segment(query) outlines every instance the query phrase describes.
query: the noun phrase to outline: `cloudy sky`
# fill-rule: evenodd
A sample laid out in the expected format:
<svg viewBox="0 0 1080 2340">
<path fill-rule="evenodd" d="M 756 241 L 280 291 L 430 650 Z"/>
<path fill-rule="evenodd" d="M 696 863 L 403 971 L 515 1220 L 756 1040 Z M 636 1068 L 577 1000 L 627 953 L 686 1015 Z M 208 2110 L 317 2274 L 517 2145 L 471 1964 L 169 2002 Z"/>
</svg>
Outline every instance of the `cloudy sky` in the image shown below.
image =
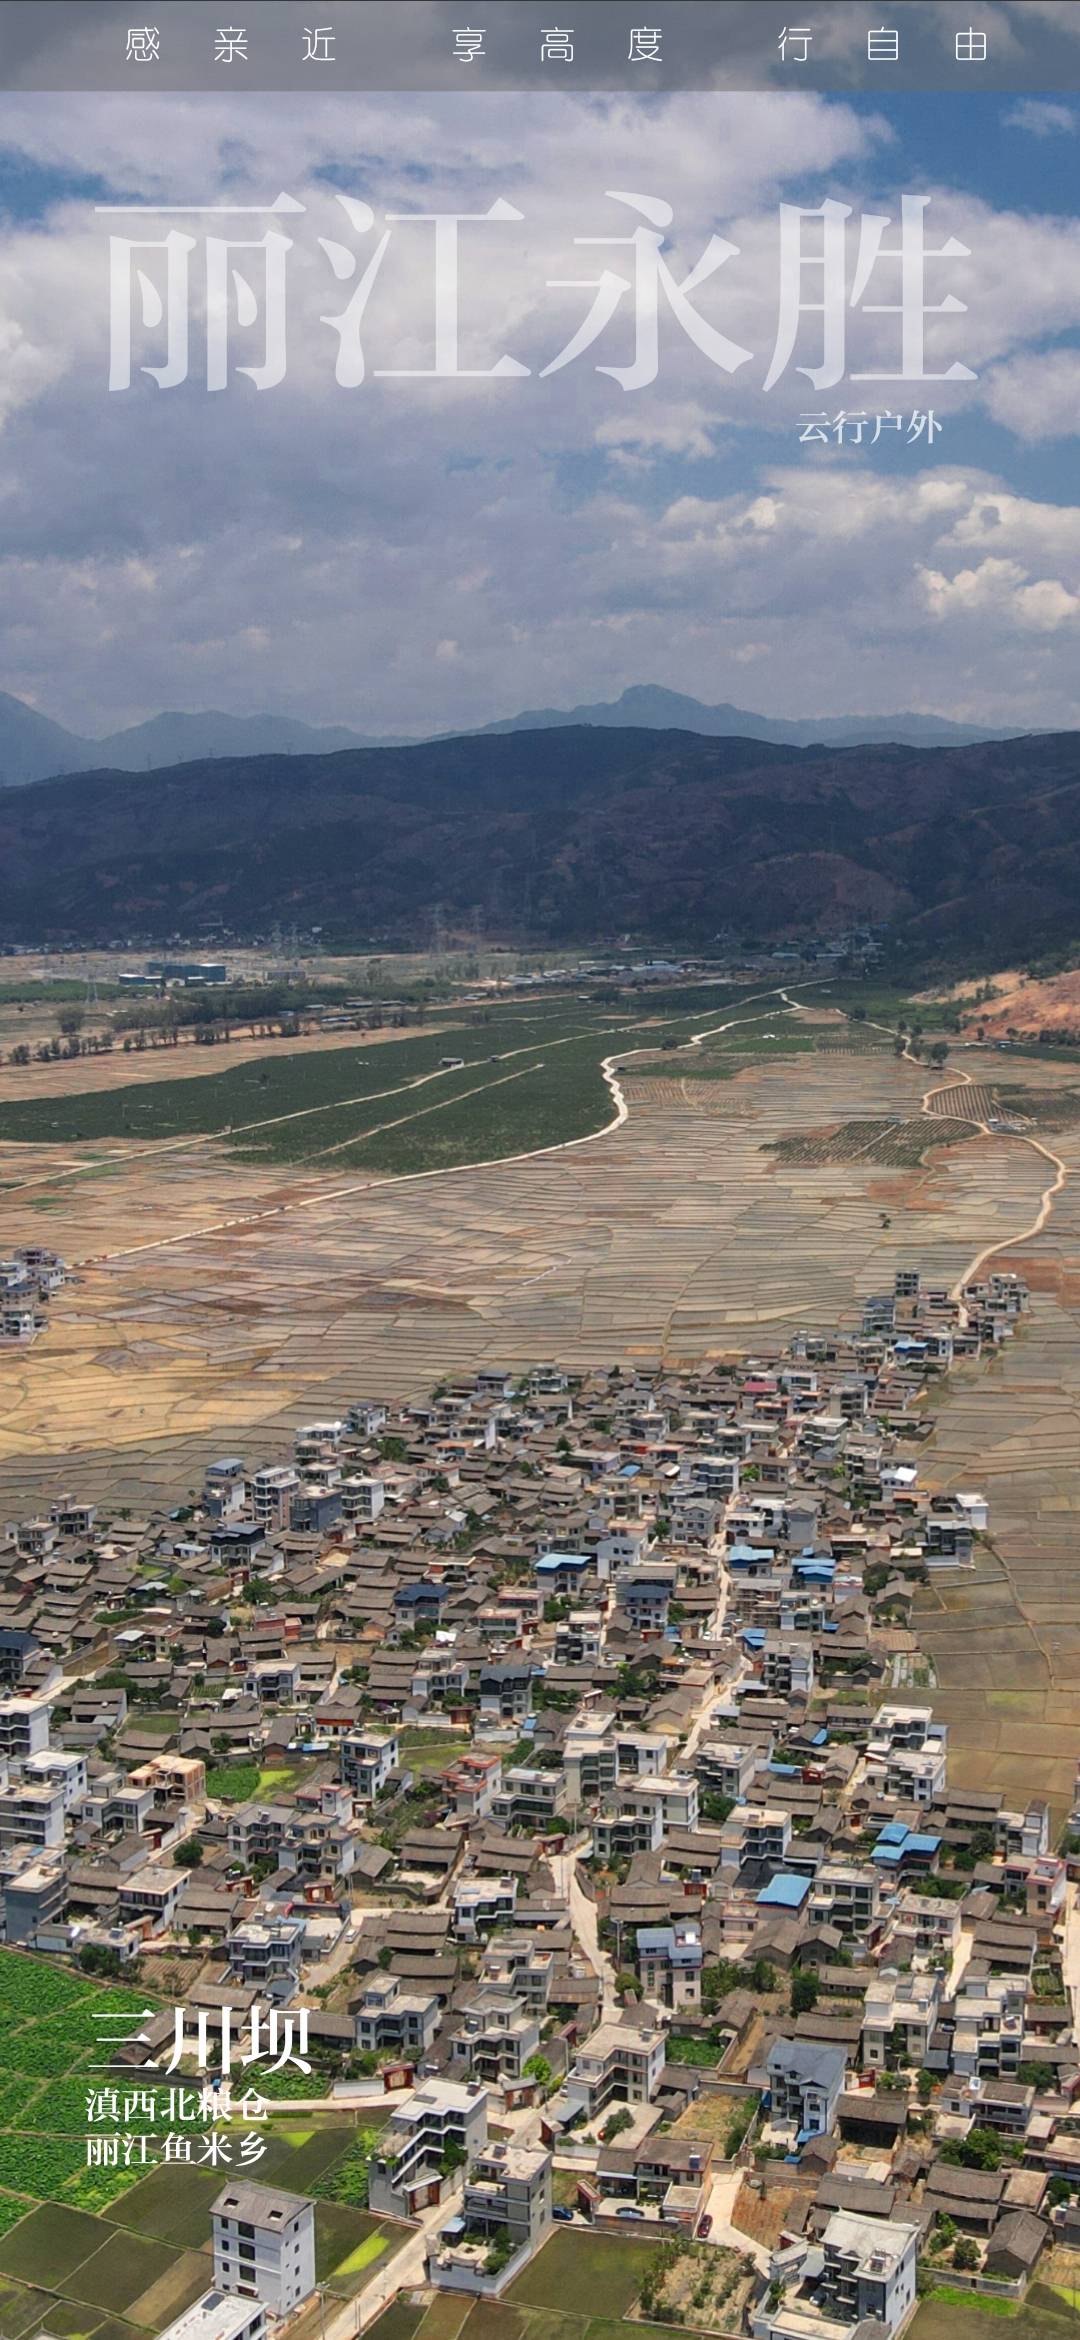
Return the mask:
<svg viewBox="0 0 1080 2340">
<path fill-rule="evenodd" d="M 642 680 L 787 716 L 925 709 L 977 722 L 1080 726 L 1080 107 L 1051 98 L 908 97 L 883 105 L 805 95 L 682 95 L 653 100 L 560 96 L 235 97 L 21 95 L 0 102 L 0 685 L 78 730 L 99 733 L 166 708 L 274 711 L 376 732 L 414 733 L 543 706 L 608 698 Z M 927 241 L 971 250 L 927 268 L 927 300 L 965 303 L 927 322 L 927 370 L 962 364 L 970 380 L 814 385 L 798 368 L 821 365 L 821 319 L 802 317 L 788 363 L 767 392 L 780 310 L 779 206 L 851 205 L 845 264 L 851 286 L 863 214 L 898 213 L 902 193 L 928 195 Z M 288 235 L 286 379 L 263 390 L 238 371 L 224 391 L 207 392 L 201 273 L 206 220 L 105 216 L 97 205 L 268 205 L 283 191 L 304 209 L 276 215 Z M 670 205 L 667 262 L 681 282 L 716 234 L 737 248 L 693 295 L 700 317 L 750 356 L 731 373 L 662 312 L 658 379 L 636 390 L 600 367 L 628 367 L 635 327 L 625 299 L 593 347 L 543 379 L 588 312 L 592 292 L 549 283 L 628 267 L 626 251 L 575 248 L 575 237 L 624 237 L 635 223 L 612 189 Z M 139 368 L 163 362 L 163 328 L 136 328 L 132 387 L 109 391 L 109 233 L 159 239 L 169 227 L 195 235 L 188 379 L 164 390 Z M 524 216 L 461 231 L 460 365 L 482 370 L 511 355 L 528 373 L 459 380 L 421 378 L 432 365 L 432 229 L 397 223 L 372 274 L 362 330 L 366 379 L 346 387 L 335 378 L 339 314 L 381 245 L 387 212 L 486 212 L 499 199 Z M 942 427 L 933 447 L 886 427 L 875 447 L 800 444 L 805 414 L 933 408 Z M 848 370 L 896 370 L 900 323 L 865 306 L 895 300 L 896 273 L 882 260 L 848 321 Z M 232 358 L 258 366 L 263 321 L 238 322 L 233 281 Z M 209 222 L 214 234 L 261 237 L 267 220 L 242 214 Z M 236 271 L 259 289 L 260 258 L 237 257 Z"/>
</svg>

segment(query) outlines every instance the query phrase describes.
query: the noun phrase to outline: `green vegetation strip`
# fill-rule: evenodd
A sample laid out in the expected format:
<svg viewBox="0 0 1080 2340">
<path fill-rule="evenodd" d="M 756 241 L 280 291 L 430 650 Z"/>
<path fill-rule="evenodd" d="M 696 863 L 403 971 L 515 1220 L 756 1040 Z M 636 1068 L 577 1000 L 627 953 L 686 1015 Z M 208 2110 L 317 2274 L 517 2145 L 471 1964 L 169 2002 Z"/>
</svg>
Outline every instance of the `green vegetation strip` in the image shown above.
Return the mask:
<svg viewBox="0 0 1080 2340">
<path fill-rule="evenodd" d="M 525 1151 L 595 1133 L 611 1116 L 611 1099 L 600 1073 L 604 1057 L 685 1041 L 696 1031 L 754 1004 L 760 1011 L 726 1038 L 736 1052 L 801 1051 L 815 1044 L 812 1030 L 798 1026 L 778 998 L 760 1003 L 768 984 L 671 989 L 611 1002 L 562 998 L 524 1008 L 493 1005 L 477 1020 L 405 1040 L 327 1050 L 291 1050 L 197 1077 L 14 1101 L 0 1109 L 0 1141 L 66 1145 L 112 1137 L 156 1142 L 201 1137 L 225 1138 L 245 1159 L 290 1162 L 310 1159 L 392 1175 Z M 697 1051 L 677 1058 L 680 1071 L 697 1062 Z M 763 1039 L 771 1021 L 781 1027 L 774 1042 Z"/>
</svg>

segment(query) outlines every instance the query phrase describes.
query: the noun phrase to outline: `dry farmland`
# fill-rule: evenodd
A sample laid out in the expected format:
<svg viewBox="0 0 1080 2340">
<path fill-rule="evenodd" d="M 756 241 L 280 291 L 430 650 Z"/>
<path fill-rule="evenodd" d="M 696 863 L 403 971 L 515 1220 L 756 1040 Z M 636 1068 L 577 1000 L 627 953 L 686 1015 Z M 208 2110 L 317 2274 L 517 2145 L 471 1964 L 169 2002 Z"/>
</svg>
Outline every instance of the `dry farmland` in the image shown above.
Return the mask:
<svg viewBox="0 0 1080 2340">
<path fill-rule="evenodd" d="M 928 1464 L 941 1485 L 984 1486 L 991 1497 L 995 1545 L 972 1576 L 928 1593 L 922 1623 L 957 1746 L 956 1777 L 986 1780 L 988 1755 L 1003 1786 L 1062 1797 L 1071 1785 L 1080 1618 L 1078 1383 L 1080 1379 L 1080 1126 L 1066 1100 L 1080 1080 L 1070 1066 L 1041 1064 L 1031 1128 L 1004 1128 L 1010 1087 L 1036 1089 L 1032 1066 L 965 1049 L 942 1076 L 869 1044 L 846 1048 L 840 1020 L 801 1054 L 786 1054 L 776 1023 L 727 1066 L 702 1049 L 626 1064 L 624 1122 L 581 1144 L 480 1168 L 393 1179 L 345 1164 L 241 1159 L 217 1141 L 0 1146 L 0 1246 L 39 1239 L 78 1265 L 33 1348 L 0 1358 L 0 1479 L 6 1517 L 64 1485 L 126 1503 L 184 1499 L 212 1450 L 259 1459 L 282 1451 L 296 1422 L 364 1393 L 416 1394 L 454 1369 L 556 1358 L 572 1367 L 663 1355 L 680 1362 L 778 1343 L 801 1325 L 843 1320 L 908 1261 L 950 1285 L 993 1246 L 1028 1276 L 1036 1295 L 1030 1321 L 1001 1362 L 955 1376 Z M 934 1127 L 919 1112 L 928 1088 L 941 1090 Z M 1038 1234 L 1045 1192 L 1060 1183 Z"/>
</svg>

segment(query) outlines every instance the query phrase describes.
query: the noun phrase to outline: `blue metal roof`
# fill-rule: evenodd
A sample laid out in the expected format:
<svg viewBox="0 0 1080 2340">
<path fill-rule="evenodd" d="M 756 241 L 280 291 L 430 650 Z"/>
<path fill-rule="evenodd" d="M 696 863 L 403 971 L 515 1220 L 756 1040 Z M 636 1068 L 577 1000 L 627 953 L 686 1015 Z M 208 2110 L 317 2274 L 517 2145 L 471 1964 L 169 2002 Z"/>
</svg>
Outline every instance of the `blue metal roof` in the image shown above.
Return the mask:
<svg viewBox="0 0 1080 2340">
<path fill-rule="evenodd" d="M 770 1882 L 756 1897 L 756 1906 L 796 1910 L 801 1907 L 810 1890 L 810 1879 L 795 1874 L 783 1872 L 773 1877 Z"/>
<path fill-rule="evenodd" d="M 879 1865 L 898 1866 L 907 1858 L 932 1858 L 940 1848 L 940 1837 L 926 1833 L 911 1832 L 902 1822 L 892 1822 L 883 1829 L 870 1855 L 871 1860 Z"/>
</svg>

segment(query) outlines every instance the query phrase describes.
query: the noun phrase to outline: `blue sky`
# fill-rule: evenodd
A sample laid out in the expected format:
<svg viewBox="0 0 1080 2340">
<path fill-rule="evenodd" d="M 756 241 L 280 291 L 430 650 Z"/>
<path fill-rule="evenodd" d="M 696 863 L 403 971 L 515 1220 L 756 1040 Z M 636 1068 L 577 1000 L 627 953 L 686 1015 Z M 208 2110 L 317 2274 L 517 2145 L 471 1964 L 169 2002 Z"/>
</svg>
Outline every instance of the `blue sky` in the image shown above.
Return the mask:
<svg viewBox="0 0 1080 2340">
<path fill-rule="evenodd" d="M 101 732 L 166 707 L 271 710 L 393 734 L 481 721 L 529 705 L 597 700 L 643 680 L 792 716 L 921 708 L 990 723 L 1080 726 L 1080 217 L 1080 109 L 1053 98 L 909 97 L 873 104 L 797 95 L 583 98 L 20 97 L 0 103 L 0 684 L 77 728 Z M 132 388 L 108 391 L 108 230 L 159 236 L 168 223 L 103 221 L 94 202 L 267 204 L 283 188 L 306 207 L 290 226 L 287 375 L 261 392 L 237 373 L 223 392 L 206 391 L 199 241 L 196 237 L 189 379 L 165 390 L 138 370 L 161 359 L 161 331 L 137 331 Z M 938 263 L 927 284 L 967 306 L 928 325 L 931 366 L 962 358 L 973 382 L 813 388 L 796 369 L 813 361 L 811 319 L 774 391 L 761 389 L 778 326 L 780 206 L 840 201 L 861 212 L 897 214 L 902 193 L 930 195 L 930 241 L 958 238 L 971 260 Z M 739 248 L 694 298 L 702 317 L 754 355 L 732 375 L 663 316 L 657 380 L 628 390 L 597 367 L 628 364 L 633 336 L 626 303 L 591 349 L 545 381 L 540 371 L 582 322 L 591 294 L 548 287 L 626 260 L 575 247 L 575 236 L 624 236 L 633 222 L 611 188 L 670 203 L 669 266 L 680 282 L 717 232 Z M 365 381 L 335 381 L 333 328 L 392 211 L 484 211 L 500 195 L 524 217 L 464 233 L 461 362 L 487 368 L 507 352 L 531 370 L 520 380 L 376 380 L 376 367 L 430 367 L 430 231 L 395 226 L 364 313 Z M 933 448 L 886 433 L 876 447 L 801 445 L 800 414 L 935 406 L 943 427 Z M 890 366 L 897 322 L 850 311 L 851 365 Z M 259 363 L 262 321 L 231 332 L 233 363 Z M 342 192 L 371 205 L 370 230 L 346 216 Z M 333 274 L 327 244 L 357 263 L 348 281 Z"/>
</svg>

